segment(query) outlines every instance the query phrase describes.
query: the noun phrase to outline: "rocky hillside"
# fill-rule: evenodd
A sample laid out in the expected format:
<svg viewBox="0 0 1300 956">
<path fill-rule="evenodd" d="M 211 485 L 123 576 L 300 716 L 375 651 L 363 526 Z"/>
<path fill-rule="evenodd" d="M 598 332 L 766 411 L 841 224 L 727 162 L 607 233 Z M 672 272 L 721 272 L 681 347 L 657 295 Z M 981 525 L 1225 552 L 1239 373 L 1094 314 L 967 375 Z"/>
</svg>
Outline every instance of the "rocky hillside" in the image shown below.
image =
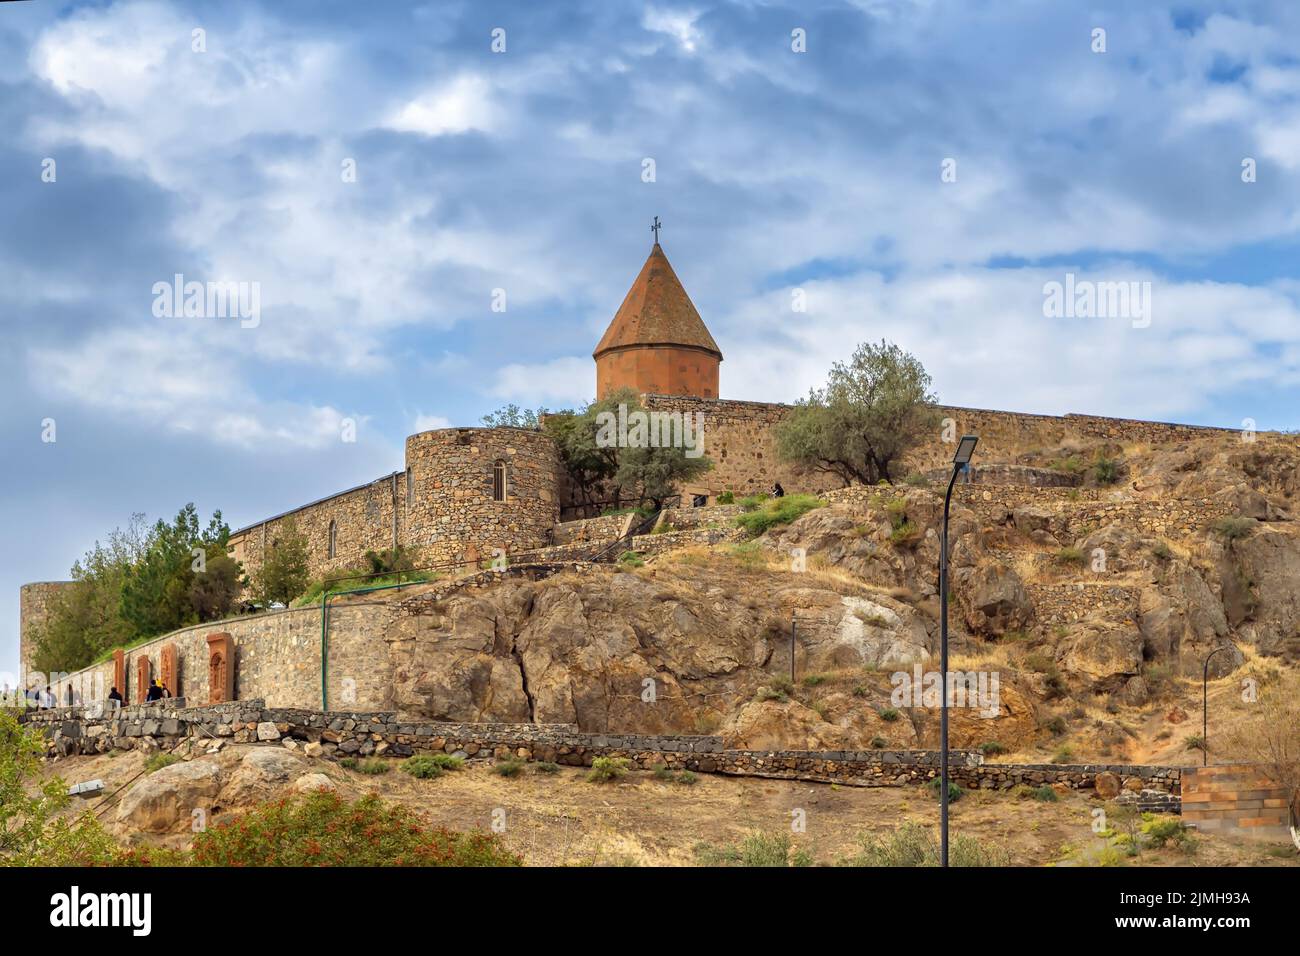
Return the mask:
<svg viewBox="0 0 1300 956">
<path fill-rule="evenodd" d="M 938 645 L 937 567 L 942 488 L 917 477 L 895 487 L 853 488 L 827 495 L 828 504 L 755 540 L 665 550 L 640 567 L 601 568 L 452 595 L 392 627 L 386 637 L 395 674 L 391 706 L 435 719 L 566 722 L 588 731 L 721 732 L 731 746 L 824 748 L 934 745 L 938 717 L 931 708 L 894 706 L 891 675 L 920 665 L 930 670 Z M 1253 444 L 1210 433 L 1203 440 L 1167 447 L 1079 445 L 1027 450 L 1009 461 L 987 463 L 977 482 L 957 488 L 951 528 L 954 668 L 998 675 L 997 714 L 962 708 L 953 715 L 955 744 L 1043 758 L 1052 753 L 1080 759 L 1166 759 L 1189 762 L 1183 739 L 1199 726 L 1199 679 L 1205 655 L 1223 646 L 1210 667 L 1228 720 L 1244 715 L 1234 689 L 1241 679 L 1293 681 L 1300 654 L 1300 535 L 1293 520 L 1300 450 L 1291 437 L 1261 436 Z M 796 681 L 790 683 L 791 620 L 796 621 Z"/>
</svg>

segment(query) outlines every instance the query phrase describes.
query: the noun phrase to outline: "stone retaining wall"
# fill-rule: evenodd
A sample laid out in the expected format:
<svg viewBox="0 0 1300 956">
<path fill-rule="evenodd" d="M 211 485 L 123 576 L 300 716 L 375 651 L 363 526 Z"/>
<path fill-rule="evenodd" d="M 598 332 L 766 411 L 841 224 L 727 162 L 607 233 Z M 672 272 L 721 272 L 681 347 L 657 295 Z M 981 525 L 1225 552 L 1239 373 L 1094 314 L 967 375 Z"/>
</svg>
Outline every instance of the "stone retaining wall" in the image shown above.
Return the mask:
<svg viewBox="0 0 1300 956">
<path fill-rule="evenodd" d="M 717 736 L 605 734 L 580 733 L 571 725 L 449 723 L 415 720 L 389 712 L 327 712 L 265 707 L 262 701 L 251 700 L 207 707 L 183 708 L 172 702 L 150 706 L 128 707 L 101 718 L 88 717 L 80 707 L 28 713 L 22 719 L 44 729 L 50 754 L 95 753 L 115 749 L 173 747 L 188 735 L 239 742 L 273 742 L 326 757 L 402 756 L 430 752 L 554 762 L 574 766 L 590 766 L 596 757 L 622 757 L 639 770 L 663 766 L 700 772 L 813 781 L 867 787 L 923 783 L 939 775 L 940 754 L 935 751 L 759 751 L 726 749 Z M 1126 779 L 1126 788 L 1177 793 L 1180 768 L 1139 766 L 986 764 L 977 751 L 950 751 L 950 768 L 954 782 L 971 789 L 1008 790 L 1020 784 L 1032 786 L 1059 784 L 1073 790 L 1092 789 L 1098 775 L 1107 772 Z"/>
</svg>

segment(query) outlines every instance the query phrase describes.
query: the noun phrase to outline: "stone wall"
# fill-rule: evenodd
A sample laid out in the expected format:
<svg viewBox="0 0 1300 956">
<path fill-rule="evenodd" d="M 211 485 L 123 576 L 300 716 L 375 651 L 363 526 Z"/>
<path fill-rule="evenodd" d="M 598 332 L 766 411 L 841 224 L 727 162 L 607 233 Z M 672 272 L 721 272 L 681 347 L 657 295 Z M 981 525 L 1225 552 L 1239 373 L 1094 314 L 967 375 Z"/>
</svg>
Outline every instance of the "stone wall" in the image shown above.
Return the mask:
<svg viewBox="0 0 1300 956">
<path fill-rule="evenodd" d="M 43 675 L 33 675 L 33 682 L 29 686 L 28 676 L 32 670 L 32 657 L 34 653 L 33 629 L 43 624 L 49 612 L 51 598 L 62 589 L 69 587 L 74 582 L 61 581 L 57 582 L 39 582 L 22 585 L 20 589 L 19 670 L 17 685 L 25 688 L 45 686 Z"/>
<path fill-rule="evenodd" d="M 1257 839 L 1290 839 L 1287 792 L 1264 776 L 1259 767 L 1247 765 L 1223 765 L 1186 769 L 1183 774 L 1183 810 L 1185 821 L 1206 832 L 1229 832 Z"/>
<path fill-rule="evenodd" d="M 768 491 L 778 480 L 788 492 L 820 492 L 843 486 L 837 477 L 800 471 L 781 461 L 775 449 L 774 426 L 788 414 L 790 405 L 647 395 L 642 400 L 648 409 L 704 414 L 705 429 L 704 452 L 714 463 L 713 469 L 682 491 L 714 495 L 730 489 L 739 495 Z M 977 455 L 990 459 L 1009 458 L 1027 449 L 1054 450 L 1069 441 L 1134 444 L 1182 441 L 1218 434 L 1235 434 L 1233 430 L 1073 414 L 1057 416 L 941 406 L 936 408 L 941 420 L 951 420 L 953 435 L 972 433 L 981 436 Z M 955 445 L 943 441 L 938 428 L 933 440 L 913 450 L 907 457 L 902 471 L 927 471 L 950 463 Z"/>
<path fill-rule="evenodd" d="M 559 518 L 560 461 L 554 442 L 539 431 L 519 428 L 460 428 L 419 433 L 406 439 L 406 460 L 413 487 L 406 543 L 418 548 L 430 564 L 460 560 L 473 566 L 480 558 L 491 558 L 495 548 L 510 552 L 550 545 L 552 528 Z M 493 474 L 497 461 L 506 466 L 505 501 L 493 501 Z"/>
<path fill-rule="evenodd" d="M 239 530 L 232 535 L 232 554 L 249 574 L 261 565 L 265 551 L 282 535 L 290 519 L 307 539 L 312 577 L 319 577 L 364 565 L 365 552 L 386 550 L 398 543 L 414 551 L 419 565 L 475 564 L 480 558 L 491 558 L 494 547 L 511 551 L 546 546 L 559 515 L 560 466 L 554 443 L 538 431 L 518 428 L 462 428 L 433 430 L 412 435 L 406 441 L 406 469 Z M 493 501 L 493 472 L 497 460 L 506 463 L 506 500 Z"/>
<path fill-rule="evenodd" d="M 321 612 L 318 606 L 243 616 L 182 629 L 124 651 L 126 687 L 119 687 L 128 703 L 139 703 L 144 696 L 138 680 L 140 658 L 148 659 L 151 677 L 161 676 L 163 648 L 170 645 L 175 648 L 178 678 L 177 685 L 169 688 L 173 695 L 201 704 L 209 700 L 208 634 L 230 633 L 235 645 L 235 692 L 239 698 L 264 698 L 277 706 L 318 706 L 321 701 Z M 388 665 L 384 643 L 376 637 L 383 632 L 389 610 L 385 605 L 356 598 L 331 604 L 329 627 L 329 687 L 332 699 L 379 707 L 387 690 Z M 104 700 L 114 683 L 114 662 L 110 660 L 67 675 L 53 685 L 56 701 L 63 703 L 71 697 L 87 703 Z"/>
<path fill-rule="evenodd" d="M 814 781 L 865 787 L 896 786 L 928 782 L 939 774 L 940 753 L 933 751 L 885 750 L 861 751 L 758 751 L 725 749 L 719 736 L 583 734 L 568 725 L 448 723 L 412 720 L 390 712 L 330 712 L 266 707 L 262 701 L 250 700 L 220 706 L 187 709 L 168 704 L 127 708 L 96 718 L 77 708 L 28 713 L 23 719 L 44 729 L 49 753 L 63 754 L 174 745 L 186 734 L 245 742 L 277 740 L 290 748 L 309 747 L 324 757 L 404 755 L 431 752 L 554 762 L 572 766 L 591 766 L 596 757 L 621 757 L 643 771 L 659 766 L 710 773 Z M 986 764 L 977 751 L 950 751 L 950 771 L 955 782 L 970 789 L 1007 790 L 1018 785 L 1059 785 L 1074 790 L 1092 790 L 1100 773 L 1125 779 L 1126 789 L 1176 793 L 1180 785 L 1181 768 L 1156 766 Z"/>
<path fill-rule="evenodd" d="M 607 542 L 622 536 L 639 517 L 634 513 L 626 513 L 554 523 L 551 539 L 554 546 Z"/>
<path fill-rule="evenodd" d="M 287 522 L 292 521 L 307 540 L 311 575 L 317 577 L 359 566 L 368 550 L 380 551 L 392 547 L 395 541 L 405 541 L 408 516 L 405 474 L 393 473 L 370 483 L 310 504 L 234 533 L 231 538 L 232 556 L 243 563 L 245 572 L 250 573 L 261 565 L 266 549 L 274 545 L 285 531 Z M 330 554 L 331 526 L 334 530 L 334 555 Z"/>
</svg>

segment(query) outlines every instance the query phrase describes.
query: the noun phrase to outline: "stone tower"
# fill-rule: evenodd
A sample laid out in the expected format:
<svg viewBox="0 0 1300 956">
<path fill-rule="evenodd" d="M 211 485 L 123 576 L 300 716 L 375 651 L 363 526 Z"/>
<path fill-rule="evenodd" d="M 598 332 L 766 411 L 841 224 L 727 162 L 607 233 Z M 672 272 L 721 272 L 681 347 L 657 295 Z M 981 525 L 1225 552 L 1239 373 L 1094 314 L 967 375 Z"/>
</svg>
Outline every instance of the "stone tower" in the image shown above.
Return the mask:
<svg viewBox="0 0 1300 956">
<path fill-rule="evenodd" d="M 628 386 L 640 394 L 655 394 L 715 399 L 719 397 L 719 366 L 723 357 L 657 241 L 644 265 L 593 353 L 597 368 L 597 398 Z"/>
</svg>

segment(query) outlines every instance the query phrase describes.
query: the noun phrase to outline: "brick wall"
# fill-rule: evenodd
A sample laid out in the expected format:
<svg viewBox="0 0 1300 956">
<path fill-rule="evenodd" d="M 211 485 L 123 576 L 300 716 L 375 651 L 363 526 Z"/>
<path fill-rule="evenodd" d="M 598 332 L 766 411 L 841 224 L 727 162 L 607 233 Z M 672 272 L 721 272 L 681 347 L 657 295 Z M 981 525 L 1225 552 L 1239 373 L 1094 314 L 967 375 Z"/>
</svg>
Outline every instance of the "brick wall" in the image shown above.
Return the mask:
<svg viewBox="0 0 1300 956">
<path fill-rule="evenodd" d="M 1258 839 L 1289 838 L 1287 796 L 1285 791 L 1267 778 L 1259 768 L 1251 765 L 1222 765 L 1188 769 L 1183 772 L 1183 815 L 1186 822 L 1206 832 L 1228 832 Z"/>
</svg>

